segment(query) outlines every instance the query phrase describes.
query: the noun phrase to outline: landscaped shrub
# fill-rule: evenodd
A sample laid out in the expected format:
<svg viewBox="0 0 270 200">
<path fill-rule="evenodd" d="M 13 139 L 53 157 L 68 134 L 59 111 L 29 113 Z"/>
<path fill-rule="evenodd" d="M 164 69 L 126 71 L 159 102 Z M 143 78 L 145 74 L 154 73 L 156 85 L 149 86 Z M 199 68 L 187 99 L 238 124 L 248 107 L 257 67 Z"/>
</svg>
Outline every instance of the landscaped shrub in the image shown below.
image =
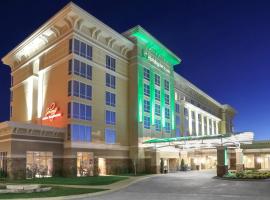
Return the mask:
<svg viewBox="0 0 270 200">
<path fill-rule="evenodd" d="M 161 159 L 160 166 L 160 173 L 163 174 L 164 172 L 164 161 L 165 160 Z"/>
<path fill-rule="evenodd" d="M 6 178 L 7 177 L 7 173 L 5 171 L 1 170 L 0 171 L 0 178 Z"/>
<path fill-rule="evenodd" d="M 265 179 L 270 178 L 270 172 L 268 171 L 262 171 L 250 170 L 247 170 L 238 172 L 235 173 L 229 172 L 225 175 L 223 176 L 224 178 L 239 179 Z"/>
</svg>

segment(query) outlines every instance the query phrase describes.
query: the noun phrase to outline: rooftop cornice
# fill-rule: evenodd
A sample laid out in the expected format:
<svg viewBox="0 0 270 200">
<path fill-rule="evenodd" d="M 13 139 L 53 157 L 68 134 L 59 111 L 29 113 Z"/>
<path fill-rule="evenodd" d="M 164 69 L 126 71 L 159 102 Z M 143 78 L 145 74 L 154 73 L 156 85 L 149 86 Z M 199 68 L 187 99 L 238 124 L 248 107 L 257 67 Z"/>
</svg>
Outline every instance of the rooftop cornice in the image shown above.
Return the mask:
<svg viewBox="0 0 270 200">
<path fill-rule="evenodd" d="M 134 44 L 129 40 L 120 34 L 115 31 L 111 28 L 75 4 L 71 2 L 68 4 L 41 26 L 33 33 L 17 46 L 6 55 L 2 58 L 2 62 L 7 65 L 11 66 L 15 63 L 31 57 L 45 47 L 50 42 L 64 34 L 59 26 L 66 26 L 68 30 L 80 31 L 83 26 L 87 27 L 87 33 L 92 39 L 98 40 L 101 35 L 105 37 L 107 47 L 114 49 L 113 48 L 116 43 L 120 48 L 120 53 L 125 57 L 128 51 L 132 50 Z M 64 31 L 67 32 L 67 30 Z"/>
<path fill-rule="evenodd" d="M 229 111 L 234 114 L 238 113 L 237 112 L 233 107 L 227 104 L 223 104 L 222 107 L 224 110 Z"/>
<path fill-rule="evenodd" d="M 128 38 L 136 37 L 135 38 L 143 43 L 151 49 L 153 49 L 157 55 L 163 57 L 163 59 L 172 65 L 176 65 L 181 63 L 181 59 L 172 52 L 166 47 L 162 44 L 153 36 L 143 28 L 142 27 L 138 25 L 139 26 L 135 26 L 122 34 Z"/>
<path fill-rule="evenodd" d="M 176 72 L 174 72 L 175 81 L 177 82 L 181 81 L 180 82 L 184 83 L 189 87 L 207 99 L 211 102 L 218 106 L 218 107 L 222 107 L 222 104 L 217 101 L 207 94 L 200 89 L 192 83 L 180 75 Z"/>
<path fill-rule="evenodd" d="M 69 3 L 62 9 L 52 17 L 50 18 L 34 32 L 18 45 L 2 58 L 2 62 L 7 65 L 10 65 L 11 59 L 13 57 L 19 52 L 33 41 L 36 39 L 44 32 L 55 24 L 59 18 L 63 17 L 69 13 L 71 11 L 72 7 L 72 3 Z M 56 28 L 55 31 L 57 32 Z"/>
</svg>

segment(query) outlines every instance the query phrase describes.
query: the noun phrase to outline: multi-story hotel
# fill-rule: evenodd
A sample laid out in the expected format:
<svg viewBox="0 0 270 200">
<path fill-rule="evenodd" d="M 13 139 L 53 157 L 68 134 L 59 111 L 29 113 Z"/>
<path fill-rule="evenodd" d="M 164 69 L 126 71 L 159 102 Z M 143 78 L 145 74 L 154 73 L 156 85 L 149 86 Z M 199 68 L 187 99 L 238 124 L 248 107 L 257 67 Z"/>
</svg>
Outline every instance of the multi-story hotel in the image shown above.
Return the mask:
<svg viewBox="0 0 270 200">
<path fill-rule="evenodd" d="M 136 26 L 121 35 L 73 3 L 70 3 L 60 11 L 25 40 L 5 56 L 2 61 L 11 68 L 11 84 L 10 121 L 0 123 L 0 170 L 6 172 L 10 178 L 30 178 L 34 176 L 51 176 L 55 175 L 74 176 L 101 174 L 113 174 L 131 172 L 136 167 L 139 172 L 159 173 L 161 160 L 170 172 L 177 170 L 182 159 L 194 169 L 216 168 L 217 162 L 217 152 L 215 143 L 220 143 L 220 138 L 232 143 L 237 147 L 237 142 L 243 146 L 245 156 L 244 161 L 247 167 L 270 168 L 270 145 L 266 143 L 254 145 L 261 148 L 253 148 L 253 133 L 233 134 L 233 119 L 236 111 L 230 106 L 221 104 L 206 94 L 174 71 L 174 66 L 181 63 L 181 59 L 141 27 Z M 231 165 L 235 164 L 233 154 L 231 152 Z"/>
</svg>

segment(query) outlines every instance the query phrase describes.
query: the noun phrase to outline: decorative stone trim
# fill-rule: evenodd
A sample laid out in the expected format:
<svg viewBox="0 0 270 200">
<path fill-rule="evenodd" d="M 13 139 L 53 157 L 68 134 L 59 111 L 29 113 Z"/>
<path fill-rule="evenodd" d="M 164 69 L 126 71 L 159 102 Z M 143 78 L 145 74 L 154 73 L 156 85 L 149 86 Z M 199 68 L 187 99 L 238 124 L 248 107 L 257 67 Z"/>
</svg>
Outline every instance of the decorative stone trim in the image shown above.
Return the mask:
<svg viewBox="0 0 270 200">
<path fill-rule="evenodd" d="M 16 135 L 31 136 L 53 138 L 64 139 L 65 129 L 55 128 L 38 125 L 29 124 L 13 122 L 9 121 L 0 124 L 0 136 L 9 135 Z"/>
</svg>

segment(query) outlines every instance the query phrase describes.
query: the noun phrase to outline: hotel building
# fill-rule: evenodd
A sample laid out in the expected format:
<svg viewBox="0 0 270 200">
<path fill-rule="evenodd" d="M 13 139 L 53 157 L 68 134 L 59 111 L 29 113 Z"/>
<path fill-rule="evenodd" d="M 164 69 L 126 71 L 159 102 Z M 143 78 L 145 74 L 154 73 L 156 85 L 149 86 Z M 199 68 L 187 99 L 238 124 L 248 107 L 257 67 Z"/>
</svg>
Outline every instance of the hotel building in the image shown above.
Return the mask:
<svg viewBox="0 0 270 200">
<path fill-rule="evenodd" d="M 223 136 L 228 137 L 241 138 L 245 156 L 244 162 L 251 168 L 259 168 L 258 163 L 263 163 L 263 168 L 270 168 L 270 145 L 266 142 L 258 148 L 253 148 L 253 133 L 235 134 L 233 130 L 233 119 L 236 112 L 231 106 L 221 104 L 206 94 L 174 71 L 174 66 L 181 63 L 181 59 L 141 27 L 137 26 L 122 34 L 118 33 L 73 3 L 69 3 L 30 36 L 5 56 L 2 61 L 11 68 L 11 84 L 10 121 L 0 123 L 0 169 L 6 172 L 10 178 L 27 178 L 58 175 L 69 176 L 78 176 L 102 174 L 115 174 L 131 172 L 135 166 L 138 172 L 159 173 L 161 159 L 169 171 L 177 171 L 182 158 L 194 169 L 216 168 L 217 162 L 217 151 L 212 142 Z M 202 148 L 200 144 L 203 139 L 208 140 L 207 147 Z M 230 157 L 231 165 L 236 162 L 231 152 Z M 171 139 L 176 142 L 165 142 Z"/>
</svg>

